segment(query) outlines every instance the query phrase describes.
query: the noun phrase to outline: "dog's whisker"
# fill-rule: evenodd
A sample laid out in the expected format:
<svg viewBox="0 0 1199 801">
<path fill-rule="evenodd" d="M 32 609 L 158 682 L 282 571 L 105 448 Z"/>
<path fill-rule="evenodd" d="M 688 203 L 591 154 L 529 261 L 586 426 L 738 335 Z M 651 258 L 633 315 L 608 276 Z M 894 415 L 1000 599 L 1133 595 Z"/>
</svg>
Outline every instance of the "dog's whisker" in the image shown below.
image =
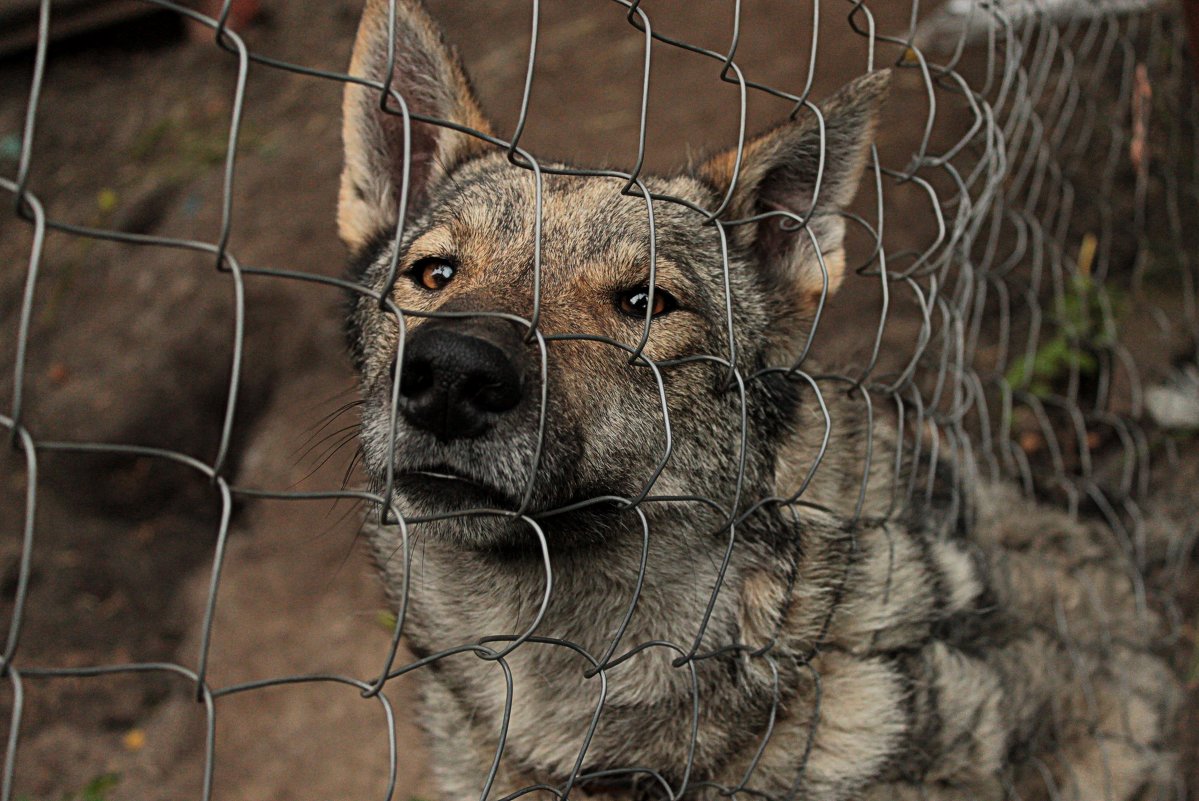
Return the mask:
<svg viewBox="0 0 1199 801">
<path fill-rule="evenodd" d="M 364 401 L 360 398 L 344 404 L 317 421 L 308 431 L 309 435 L 291 454 L 293 458 L 316 437 L 336 421 L 339 417 L 348 412 L 364 405 Z"/>
<path fill-rule="evenodd" d="M 301 461 L 307 457 L 314 451 L 331 440 L 342 438 L 349 432 L 355 432 L 355 435 L 361 431 L 362 426 L 361 422 L 356 422 L 335 430 L 316 440 L 305 447 L 304 450 L 297 455 L 293 455 L 297 462 Z"/>
<path fill-rule="evenodd" d="M 340 451 L 347 445 L 354 443 L 359 439 L 358 426 L 354 426 L 351 432 L 343 435 L 340 440 L 336 441 L 318 456 L 316 464 L 302 477 L 290 485 L 289 489 L 294 489 L 309 480 L 315 475 Z"/>
</svg>

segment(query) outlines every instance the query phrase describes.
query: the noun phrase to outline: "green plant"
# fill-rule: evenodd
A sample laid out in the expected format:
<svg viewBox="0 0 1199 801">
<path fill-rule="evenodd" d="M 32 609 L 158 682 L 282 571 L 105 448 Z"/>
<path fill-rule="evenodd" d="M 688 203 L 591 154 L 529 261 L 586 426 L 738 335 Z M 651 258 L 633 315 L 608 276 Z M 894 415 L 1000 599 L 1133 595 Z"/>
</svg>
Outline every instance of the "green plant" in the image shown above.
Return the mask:
<svg viewBox="0 0 1199 801">
<path fill-rule="evenodd" d="M 109 793 L 114 789 L 121 779 L 118 773 L 106 773 L 93 778 L 77 795 L 78 801 L 109 801 Z"/>
<path fill-rule="evenodd" d="M 389 632 L 394 631 L 397 623 L 397 618 L 395 614 L 389 610 L 380 610 L 376 616 L 376 622 L 380 627 Z"/>
<path fill-rule="evenodd" d="M 1076 370 L 1082 378 L 1095 378 L 1100 367 L 1095 352 L 1115 341 L 1114 321 L 1121 303 L 1117 291 L 1112 287 L 1096 283 L 1090 276 L 1090 264 L 1094 257 L 1095 239 L 1090 234 L 1084 240 L 1079 259 L 1079 271 L 1068 281 L 1064 290 L 1056 300 L 1050 336 L 1043 339 L 1034 353 L 1017 359 L 1007 370 L 1005 377 L 1009 385 L 1043 398 L 1056 392 L 1071 370 Z"/>
<path fill-rule="evenodd" d="M 82 788 L 78 791 L 73 793 L 64 793 L 61 797 L 61 801 L 111 801 L 110 794 L 116 787 L 120 780 L 120 774 L 110 772 L 98 775 L 92 779 Z M 18 795 L 15 801 L 35 801 L 37 800 L 27 795 Z"/>
</svg>

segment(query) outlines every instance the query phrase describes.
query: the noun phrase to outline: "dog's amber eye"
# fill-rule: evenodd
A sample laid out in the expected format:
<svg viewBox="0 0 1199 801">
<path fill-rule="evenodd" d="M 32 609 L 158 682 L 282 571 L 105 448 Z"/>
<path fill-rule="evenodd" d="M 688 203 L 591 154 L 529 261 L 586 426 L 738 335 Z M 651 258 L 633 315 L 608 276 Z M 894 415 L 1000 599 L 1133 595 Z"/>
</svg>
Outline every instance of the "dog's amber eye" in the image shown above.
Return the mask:
<svg viewBox="0 0 1199 801">
<path fill-rule="evenodd" d="M 635 289 L 625 291 L 617 295 L 617 307 L 624 315 L 645 319 L 651 297 L 649 287 L 640 287 Z M 677 301 L 667 292 L 660 287 L 656 287 L 653 293 L 653 303 L 652 316 L 657 317 L 668 313 L 677 307 Z"/>
<path fill-rule="evenodd" d="M 416 261 L 409 273 L 415 282 L 424 289 L 432 291 L 438 291 L 444 288 L 454 277 L 456 273 L 456 267 L 451 261 L 438 257 L 426 257 Z"/>
</svg>

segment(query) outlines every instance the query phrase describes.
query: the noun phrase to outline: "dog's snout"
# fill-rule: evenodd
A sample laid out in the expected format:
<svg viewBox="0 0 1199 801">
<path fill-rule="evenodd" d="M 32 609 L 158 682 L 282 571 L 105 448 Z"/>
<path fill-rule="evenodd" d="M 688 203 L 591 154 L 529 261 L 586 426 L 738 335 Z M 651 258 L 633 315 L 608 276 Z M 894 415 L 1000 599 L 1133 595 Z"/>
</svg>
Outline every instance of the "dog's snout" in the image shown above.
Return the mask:
<svg viewBox="0 0 1199 801">
<path fill-rule="evenodd" d="M 406 419 L 413 425 L 429 432 L 443 440 L 478 437 L 490 427 L 495 417 L 514 408 L 522 398 L 522 376 L 518 366 L 503 347 L 475 333 L 427 324 L 412 335 L 403 360 L 400 387 L 400 407 Z"/>
</svg>

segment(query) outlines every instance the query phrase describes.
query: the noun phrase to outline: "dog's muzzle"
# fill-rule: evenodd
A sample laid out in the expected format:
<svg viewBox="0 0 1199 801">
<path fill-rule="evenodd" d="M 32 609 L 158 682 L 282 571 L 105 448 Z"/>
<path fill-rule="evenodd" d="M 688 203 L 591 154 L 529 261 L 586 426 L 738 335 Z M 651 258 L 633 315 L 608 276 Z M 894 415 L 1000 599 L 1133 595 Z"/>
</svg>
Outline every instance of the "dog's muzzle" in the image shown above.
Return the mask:
<svg viewBox="0 0 1199 801">
<path fill-rule="evenodd" d="M 416 428 L 429 432 L 442 441 L 476 438 L 488 431 L 500 416 L 516 407 L 523 397 L 523 376 L 519 364 L 521 344 L 514 326 L 503 320 L 461 321 L 463 320 L 429 320 L 412 333 L 406 346 L 401 373 L 399 406 L 405 419 Z"/>
</svg>

